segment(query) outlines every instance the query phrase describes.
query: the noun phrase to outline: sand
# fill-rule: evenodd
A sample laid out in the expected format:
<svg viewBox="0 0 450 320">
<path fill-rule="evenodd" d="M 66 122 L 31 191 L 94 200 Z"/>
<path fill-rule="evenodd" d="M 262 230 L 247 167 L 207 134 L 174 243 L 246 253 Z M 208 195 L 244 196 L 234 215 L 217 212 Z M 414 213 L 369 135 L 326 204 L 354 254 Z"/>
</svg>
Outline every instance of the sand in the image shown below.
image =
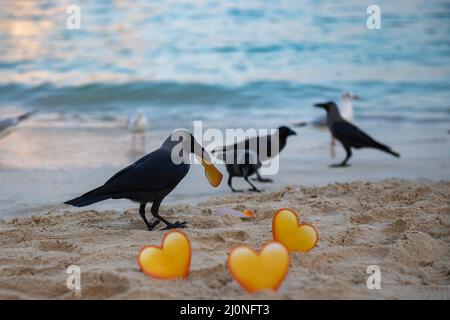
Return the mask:
<svg viewBox="0 0 450 320">
<path fill-rule="evenodd" d="M 221 299 L 385 299 L 450 298 L 450 181 L 422 184 L 405 180 L 389 179 L 377 182 L 336 183 L 321 187 L 283 187 L 278 192 L 234 194 L 228 196 L 211 198 L 197 205 L 162 205 L 161 214 L 171 220 L 186 220 L 189 226 L 185 231 L 191 240 L 193 255 L 189 280 L 156 280 L 140 273 L 135 257 L 143 245 L 159 244 L 165 231 L 147 232 L 135 208 L 123 211 L 96 211 L 66 212 L 60 210 L 41 215 L 0 222 L 0 299 Z M 319 229 L 320 239 L 318 246 L 310 252 L 293 254 L 290 269 L 287 277 L 277 292 L 263 292 L 253 295 L 246 294 L 232 278 L 226 268 L 227 253 L 234 245 L 247 244 L 257 248 L 271 240 L 271 224 L 273 213 L 280 207 L 289 207 L 297 211 L 303 220 L 314 224 Z M 218 217 L 211 214 L 213 210 L 225 206 L 253 210 L 256 215 L 255 221 L 243 221 L 232 216 Z M 81 292 L 67 290 L 65 269 L 70 265 L 78 265 L 81 269 Z M 369 290 L 366 285 L 368 265 L 379 265 L 381 272 L 381 290 Z"/>
</svg>

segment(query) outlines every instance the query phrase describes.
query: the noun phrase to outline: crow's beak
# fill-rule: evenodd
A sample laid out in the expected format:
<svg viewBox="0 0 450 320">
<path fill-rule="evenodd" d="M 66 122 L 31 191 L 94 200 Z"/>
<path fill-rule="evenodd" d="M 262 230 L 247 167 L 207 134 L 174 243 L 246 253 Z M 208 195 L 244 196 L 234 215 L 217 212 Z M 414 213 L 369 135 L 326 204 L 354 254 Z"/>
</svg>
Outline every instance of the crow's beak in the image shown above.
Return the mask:
<svg viewBox="0 0 450 320">
<path fill-rule="evenodd" d="M 325 104 L 323 103 L 317 103 L 313 105 L 315 106 L 313 107 L 321 108 L 325 108 Z"/>
<path fill-rule="evenodd" d="M 215 187 L 219 186 L 222 180 L 223 176 L 221 172 L 214 166 L 208 153 L 202 148 L 201 147 L 202 152 L 202 156 L 198 156 L 199 159 L 205 171 L 205 175 L 210 184 L 214 187 Z"/>
<path fill-rule="evenodd" d="M 201 163 L 204 168 L 206 177 L 209 183 L 214 187 L 219 186 L 222 180 L 223 176 L 221 172 L 216 168 L 212 162 L 211 158 L 207 151 L 196 141 L 194 137 L 191 136 L 191 150 L 193 150 L 198 159 Z"/>
<path fill-rule="evenodd" d="M 210 184 L 214 187 L 215 187 L 219 186 L 222 180 L 223 176 L 219 170 L 211 163 L 204 159 L 202 161 L 202 165 L 205 169 L 205 175 Z"/>
<path fill-rule="evenodd" d="M 290 130 L 289 134 L 287 135 L 297 135 L 297 134 L 294 130 Z"/>
</svg>

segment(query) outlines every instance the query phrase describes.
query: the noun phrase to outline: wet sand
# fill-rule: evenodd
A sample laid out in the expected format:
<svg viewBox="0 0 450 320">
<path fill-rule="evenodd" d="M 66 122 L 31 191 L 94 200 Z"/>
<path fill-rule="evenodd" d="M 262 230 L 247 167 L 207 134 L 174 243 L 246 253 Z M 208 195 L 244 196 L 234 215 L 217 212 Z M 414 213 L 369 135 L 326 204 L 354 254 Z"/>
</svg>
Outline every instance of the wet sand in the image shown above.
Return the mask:
<svg viewBox="0 0 450 320">
<path fill-rule="evenodd" d="M 423 184 L 404 180 L 390 179 L 377 182 L 336 183 L 321 187 L 284 187 L 275 192 L 256 194 L 236 194 L 211 198 L 196 205 L 179 204 L 161 206 L 161 214 L 171 220 L 186 220 L 189 226 L 185 231 L 191 240 L 193 251 L 191 272 L 188 280 L 163 281 L 153 279 L 138 271 L 136 256 L 142 246 L 160 243 L 164 231 L 147 232 L 136 209 L 68 212 L 63 210 L 51 211 L 44 215 L 8 219 L 0 223 L 0 298 L 13 299 L 43 298 L 48 299 L 211 299 L 246 299 L 250 298 L 277 299 L 362 299 L 408 299 L 427 298 L 450 299 L 450 182 Z M 246 244 L 259 248 L 272 238 L 271 227 L 272 215 L 279 207 L 291 207 L 299 213 L 303 221 L 312 223 L 319 229 L 320 241 L 317 247 L 307 254 L 293 254 L 289 274 L 277 293 L 265 292 L 249 296 L 234 282 L 226 268 L 227 255 L 232 246 Z M 257 218 L 253 221 L 243 221 L 231 216 L 219 217 L 212 214 L 215 209 L 224 206 L 253 210 Z M 81 268 L 81 295 L 67 289 L 65 269 L 74 264 Z M 374 264 L 380 266 L 382 277 L 381 290 L 369 290 L 366 286 L 367 266 Z"/>
<path fill-rule="evenodd" d="M 99 122 L 87 119 L 74 121 L 61 120 L 58 115 L 38 115 L 34 118 L 23 123 L 19 129 L 0 141 L 0 218 L 44 214 L 50 210 L 73 210 L 62 203 L 102 184 L 117 171 L 158 147 L 170 132 L 170 128 L 159 130 L 150 127 L 145 147 L 131 146 L 131 137 L 120 120 Z M 280 168 L 278 173 L 271 177 L 275 183 L 267 184 L 254 183 L 265 191 L 276 191 L 288 185 L 299 186 L 322 186 L 333 182 L 375 181 L 387 178 L 401 178 L 423 183 L 429 183 L 441 180 L 450 180 L 450 137 L 443 128 L 436 126 L 420 131 L 412 125 L 403 124 L 395 127 L 395 134 L 391 131 L 368 127 L 367 131 L 402 154 L 400 160 L 376 150 L 355 150 L 349 169 L 331 169 L 328 165 L 341 161 L 344 156 L 343 148 L 337 144 L 335 158 L 331 157 L 328 132 L 310 128 L 295 128 L 299 136 L 290 137 L 279 159 Z M 201 166 L 191 166 L 189 174 L 165 200 L 164 204 L 195 204 L 212 196 L 223 196 L 231 193 L 225 181 L 216 189 L 210 187 L 206 181 Z M 132 206 L 127 200 L 117 201 L 105 201 L 88 208 L 95 210 L 123 210 Z M 237 189 L 247 189 L 248 185 L 241 179 L 237 178 L 232 181 Z M 224 165 L 218 167 L 225 174 Z"/>
</svg>

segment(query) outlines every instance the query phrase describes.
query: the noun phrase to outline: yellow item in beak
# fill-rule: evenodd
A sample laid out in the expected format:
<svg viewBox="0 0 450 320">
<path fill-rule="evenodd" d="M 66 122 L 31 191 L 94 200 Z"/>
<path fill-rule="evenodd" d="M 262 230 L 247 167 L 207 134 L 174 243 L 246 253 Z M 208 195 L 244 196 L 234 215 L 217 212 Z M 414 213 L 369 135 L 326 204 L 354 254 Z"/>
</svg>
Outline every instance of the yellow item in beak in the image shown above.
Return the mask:
<svg viewBox="0 0 450 320">
<path fill-rule="evenodd" d="M 203 159 L 202 164 L 205 169 L 205 174 L 210 184 L 214 187 L 215 187 L 219 186 L 222 180 L 223 176 L 221 172 L 211 163 Z"/>
</svg>

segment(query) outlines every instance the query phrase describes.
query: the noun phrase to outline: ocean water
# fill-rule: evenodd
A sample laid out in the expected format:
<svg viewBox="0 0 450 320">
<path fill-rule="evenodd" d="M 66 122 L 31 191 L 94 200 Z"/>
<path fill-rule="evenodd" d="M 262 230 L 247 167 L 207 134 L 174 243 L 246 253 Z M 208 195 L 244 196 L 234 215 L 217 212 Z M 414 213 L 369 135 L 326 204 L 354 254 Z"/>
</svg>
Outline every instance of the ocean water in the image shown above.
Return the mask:
<svg viewBox="0 0 450 320">
<path fill-rule="evenodd" d="M 205 127 L 230 128 L 272 128 L 322 114 L 311 106 L 316 102 L 339 99 L 341 92 L 350 90 L 363 98 L 355 103 L 355 122 L 375 137 L 403 152 L 402 163 L 373 151 L 363 151 L 352 160 L 357 165 L 346 173 L 331 171 L 326 180 L 320 173 L 331 160 L 328 151 L 329 135 L 306 127 L 298 129 L 299 135 L 285 156 L 287 169 L 281 173 L 280 184 L 324 183 L 330 181 L 387 177 L 448 179 L 450 160 L 449 144 L 450 114 L 450 2 L 446 0 L 421 1 L 417 0 L 375 1 L 381 10 L 381 30 L 368 30 L 366 8 L 374 1 L 269 0 L 225 1 L 214 0 L 144 1 L 127 0 L 105 1 L 75 1 L 81 10 L 81 30 L 70 30 L 66 28 L 67 8 L 74 1 L 14 1 L 1 1 L 0 20 L 0 117 L 32 109 L 38 111 L 36 116 L 22 125 L 21 129 L 0 141 L 0 177 L 8 182 L 21 181 L 23 170 L 73 170 L 102 168 L 102 174 L 77 175 L 77 179 L 89 181 L 82 187 L 93 187 L 117 169 L 157 146 L 172 128 L 191 127 L 194 120 L 202 120 Z M 129 150 L 129 134 L 124 128 L 123 119 L 138 109 L 150 120 L 148 147 L 139 153 Z M 12 209 L 25 204 L 20 198 L 20 187 L 0 195 L 0 204 Z M 67 179 L 61 178 L 57 188 L 63 188 L 65 197 L 84 190 L 67 189 L 64 185 Z M 43 172 L 34 182 L 55 184 Z M 58 175 L 73 179 L 73 171 L 60 171 Z"/>
<path fill-rule="evenodd" d="M 379 121 L 393 124 L 398 122 L 433 123 L 450 122 L 450 1 L 376 1 L 381 10 L 381 30 L 368 30 L 366 9 L 374 1 L 308 1 L 304 0 L 194 1 L 76 1 L 81 10 L 81 30 L 66 29 L 67 8 L 73 1 L 3 1 L 0 16 L 0 107 L 31 108 L 43 113 L 61 114 L 66 118 L 72 116 L 90 116 L 106 121 L 141 108 L 152 120 L 155 128 L 165 128 L 168 124 L 181 125 L 198 118 L 210 121 L 212 125 L 223 124 L 224 117 L 231 124 L 252 127 L 252 120 L 268 126 L 319 113 L 311 107 L 313 102 L 338 98 L 342 91 L 350 90 L 365 98 L 358 105 L 357 119 Z"/>
</svg>

